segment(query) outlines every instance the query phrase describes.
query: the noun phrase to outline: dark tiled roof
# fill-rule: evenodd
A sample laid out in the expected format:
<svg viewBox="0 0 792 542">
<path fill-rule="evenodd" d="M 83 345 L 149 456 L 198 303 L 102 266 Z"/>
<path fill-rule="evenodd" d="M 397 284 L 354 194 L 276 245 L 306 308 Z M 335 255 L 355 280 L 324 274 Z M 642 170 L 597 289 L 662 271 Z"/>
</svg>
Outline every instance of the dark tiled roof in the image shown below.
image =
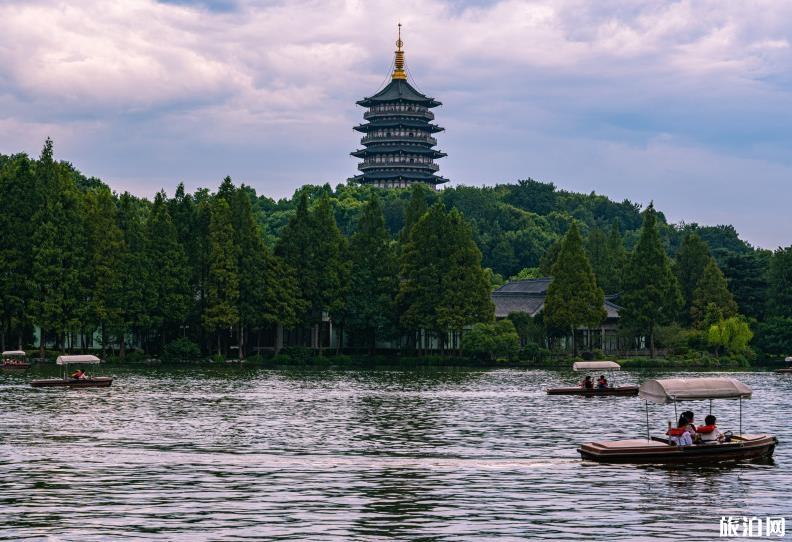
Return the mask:
<svg viewBox="0 0 792 542">
<path fill-rule="evenodd" d="M 550 283 L 553 279 L 549 278 L 529 279 L 514 281 L 507 283 L 496 290 L 495 293 L 537 293 L 546 294 Z"/>
<path fill-rule="evenodd" d="M 552 278 L 542 278 L 538 279 L 528 279 L 510 282 L 499 288 L 492 293 L 492 299 L 495 305 L 496 318 L 504 318 L 513 312 L 521 312 L 526 313 L 533 317 L 542 311 L 550 282 Z M 618 319 L 621 307 L 614 302 L 618 295 L 610 295 L 605 298 L 604 306 L 608 319 Z"/>
<path fill-rule="evenodd" d="M 430 107 L 435 107 L 442 104 L 440 102 L 419 92 L 405 80 L 399 79 L 394 79 L 384 88 L 379 92 L 373 96 L 365 98 L 357 102 L 359 105 L 367 107 L 379 102 L 390 102 L 400 100 L 422 103 Z"/>
<path fill-rule="evenodd" d="M 495 312 L 496 318 L 506 318 L 510 313 L 517 312 L 521 312 L 529 314 L 533 318 L 543 309 L 545 296 L 543 295 L 537 295 L 505 294 L 497 295 L 493 292 L 492 299 L 495 305 Z"/>
</svg>

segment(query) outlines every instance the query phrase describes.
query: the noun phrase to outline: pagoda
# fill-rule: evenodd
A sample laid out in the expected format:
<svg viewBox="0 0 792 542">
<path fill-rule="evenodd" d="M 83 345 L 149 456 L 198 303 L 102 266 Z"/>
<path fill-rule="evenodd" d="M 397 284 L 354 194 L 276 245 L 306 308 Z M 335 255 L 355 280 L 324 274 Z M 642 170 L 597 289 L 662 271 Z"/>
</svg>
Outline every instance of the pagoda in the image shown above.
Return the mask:
<svg viewBox="0 0 792 542">
<path fill-rule="evenodd" d="M 355 103 L 368 109 L 364 114 L 366 123 L 353 127 L 364 135 L 360 143 L 365 147 L 350 154 L 363 160 L 357 167 L 363 173 L 353 178 L 358 182 L 384 188 L 405 188 L 416 183 L 423 183 L 435 186 L 448 180 L 436 174 L 440 167 L 433 160 L 447 155 L 433 148 L 438 143 L 432 134 L 442 131 L 441 127 L 431 123 L 435 115 L 429 110 L 442 104 L 438 101 L 421 93 L 408 83 L 405 69 L 403 45 L 400 35 L 400 23 L 395 55 L 395 66 L 389 84 L 376 94 Z"/>
</svg>

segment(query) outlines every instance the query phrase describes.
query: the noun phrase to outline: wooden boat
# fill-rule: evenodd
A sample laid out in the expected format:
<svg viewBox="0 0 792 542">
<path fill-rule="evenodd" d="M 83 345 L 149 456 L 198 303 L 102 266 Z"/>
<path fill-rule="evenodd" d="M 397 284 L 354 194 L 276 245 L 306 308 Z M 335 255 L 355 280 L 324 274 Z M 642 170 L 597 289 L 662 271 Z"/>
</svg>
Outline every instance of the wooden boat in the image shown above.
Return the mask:
<svg viewBox="0 0 792 542">
<path fill-rule="evenodd" d="M 596 388 L 589 389 L 578 387 L 571 387 L 549 388 L 545 391 L 549 395 L 577 395 L 590 397 L 603 396 L 637 396 L 639 388 L 638 386 L 627 385 L 625 386 L 619 386 L 600 389 Z"/>
<path fill-rule="evenodd" d="M 639 394 L 647 403 L 647 438 L 612 441 L 592 442 L 581 445 L 578 449 L 582 459 L 605 463 L 662 464 L 683 464 L 754 460 L 771 458 L 778 442 L 775 436 L 766 434 L 752 435 L 742 435 L 742 398 L 751 398 L 752 392 L 750 387 L 732 378 L 707 378 L 650 380 L 641 385 Z M 649 432 L 649 416 L 648 403 L 666 404 L 686 401 L 715 399 L 740 400 L 740 423 L 739 433 L 721 442 L 704 443 L 685 446 L 679 446 L 664 438 L 652 437 Z"/>
<path fill-rule="evenodd" d="M 549 395 L 577 395 L 589 397 L 604 396 L 634 396 L 638 394 L 639 387 L 632 385 L 618 386 L 614 387 L 612 385 L 606 388 L 586 388 L 579 386 L 569 387 L 549 388 L 545 391 Z M 620 365 L 612 361 L 591 361 L 587 362 L 575 362 L 572 368 L 574 372 L 595 371 L 605 371 L 610 372 L 620 370 Z"/>
<path fill-rule="evenodd" d="M 70 356 L 59 356 L 55 362 L 64 368 L 62 378 L 46 379 L 34 380 L 30 383 L 32 387 L 59 387 L 78 388 L 101 387 L 110 387 L 113 381 L 113 377 L 104 377 L 100 376 L 79 378 L 73 378 L 68 375 L 68 364 L 98 364 L 102 361 L 94 355 L 72 355 Z"/>
<path fill-rule="evenodd" d="M 784 361 L 789 364 L 789 366 L 785 368 L 775 370 L 776 373 L 792 373 L 792 356 L 788 356 Z"/>
<path fill-rule="evenodd" d="M 0 366 L 4 369 L 26 369 L 30 367 L 30 364 L 27 360 L 26 352 L 19 350 L 14 351 L 6 351 L 2 352 L 2 362 L 0 362 Z"/>
<path fill-rule="evenodd" d="M 776 437 L 768 435 L 743 435 L 732 437 L 730 442 L 707 444 L 696 444 L 689 446 L 677 446 L 655 436 L 649 440 L 643 439 L 635 439 L 607 442 L 595 442 L 584 444 L 578 449 L 583 459 L 607 463 L 659 464 L 664 463 L 704 463 L 730 461 L 754 460 L 772 457 L 777 441 Z"/>
</svg>

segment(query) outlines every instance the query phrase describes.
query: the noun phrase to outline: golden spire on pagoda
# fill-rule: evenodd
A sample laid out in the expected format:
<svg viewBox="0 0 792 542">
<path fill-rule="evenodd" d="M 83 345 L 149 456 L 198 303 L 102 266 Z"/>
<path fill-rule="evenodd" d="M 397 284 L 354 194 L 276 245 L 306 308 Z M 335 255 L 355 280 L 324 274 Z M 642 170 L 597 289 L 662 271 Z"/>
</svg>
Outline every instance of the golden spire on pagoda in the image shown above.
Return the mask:
<svg viewBox="0 0 792 542">
<path fill-rule="evenodd" d="M 402 26 L 400 22 L 398 25 L 398 38 L 396 42 L 397 49 L 395 52 L 395 68 L 391 78 L 394 80 L 400 79 L 405 81 L 407 78 L 406 72 L 404 70 L 404 53 L 402 50 L 403 43 L 401 39 L 400 31 Z"/>
</svg>

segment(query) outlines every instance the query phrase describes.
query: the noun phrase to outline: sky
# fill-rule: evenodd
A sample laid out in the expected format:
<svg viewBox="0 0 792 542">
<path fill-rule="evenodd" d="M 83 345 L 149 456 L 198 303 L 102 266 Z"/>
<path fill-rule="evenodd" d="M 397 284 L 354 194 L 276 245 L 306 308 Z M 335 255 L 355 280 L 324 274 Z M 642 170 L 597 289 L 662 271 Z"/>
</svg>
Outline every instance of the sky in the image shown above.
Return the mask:
<svg viewBox="0 0 792 542">
<path fill-rule="evenodd" d="M 26 152 L 37 156 L 46 137 L 54 138 L 56 157 L 71 162 L 86 175 L 100 177 L 114 189 L 148 197 L 163 187 L 170 195 L 180 181 L 190 189 L 217 186 L 226 174 L 274 198 L 286 197 L 304 183 L 341 183 L 357 173 L 357 159 L 350 156 L 362 136 L 351 128 L 364 120 L 356 100 L 373 94 L 387 82 L 392 62 L 397 21 L 402 23 L 407 67 L 417 89 L 444 102 L 435 112 L 436 122 L 447 129 L 438 135 L 441 173 L 455 185 L 492 185 L 531 177 L 565 189 L 654 204 L 673 222 L 734 225 L 746 241 L 769 249 L 792 244 L 792 2 L 756 0 L 750 2 L 635 0 L 446 1 L 442 0 L 237 1 L 137 0 L 110 1 L 0 0 L 0 153 Z"/>
</svg>

